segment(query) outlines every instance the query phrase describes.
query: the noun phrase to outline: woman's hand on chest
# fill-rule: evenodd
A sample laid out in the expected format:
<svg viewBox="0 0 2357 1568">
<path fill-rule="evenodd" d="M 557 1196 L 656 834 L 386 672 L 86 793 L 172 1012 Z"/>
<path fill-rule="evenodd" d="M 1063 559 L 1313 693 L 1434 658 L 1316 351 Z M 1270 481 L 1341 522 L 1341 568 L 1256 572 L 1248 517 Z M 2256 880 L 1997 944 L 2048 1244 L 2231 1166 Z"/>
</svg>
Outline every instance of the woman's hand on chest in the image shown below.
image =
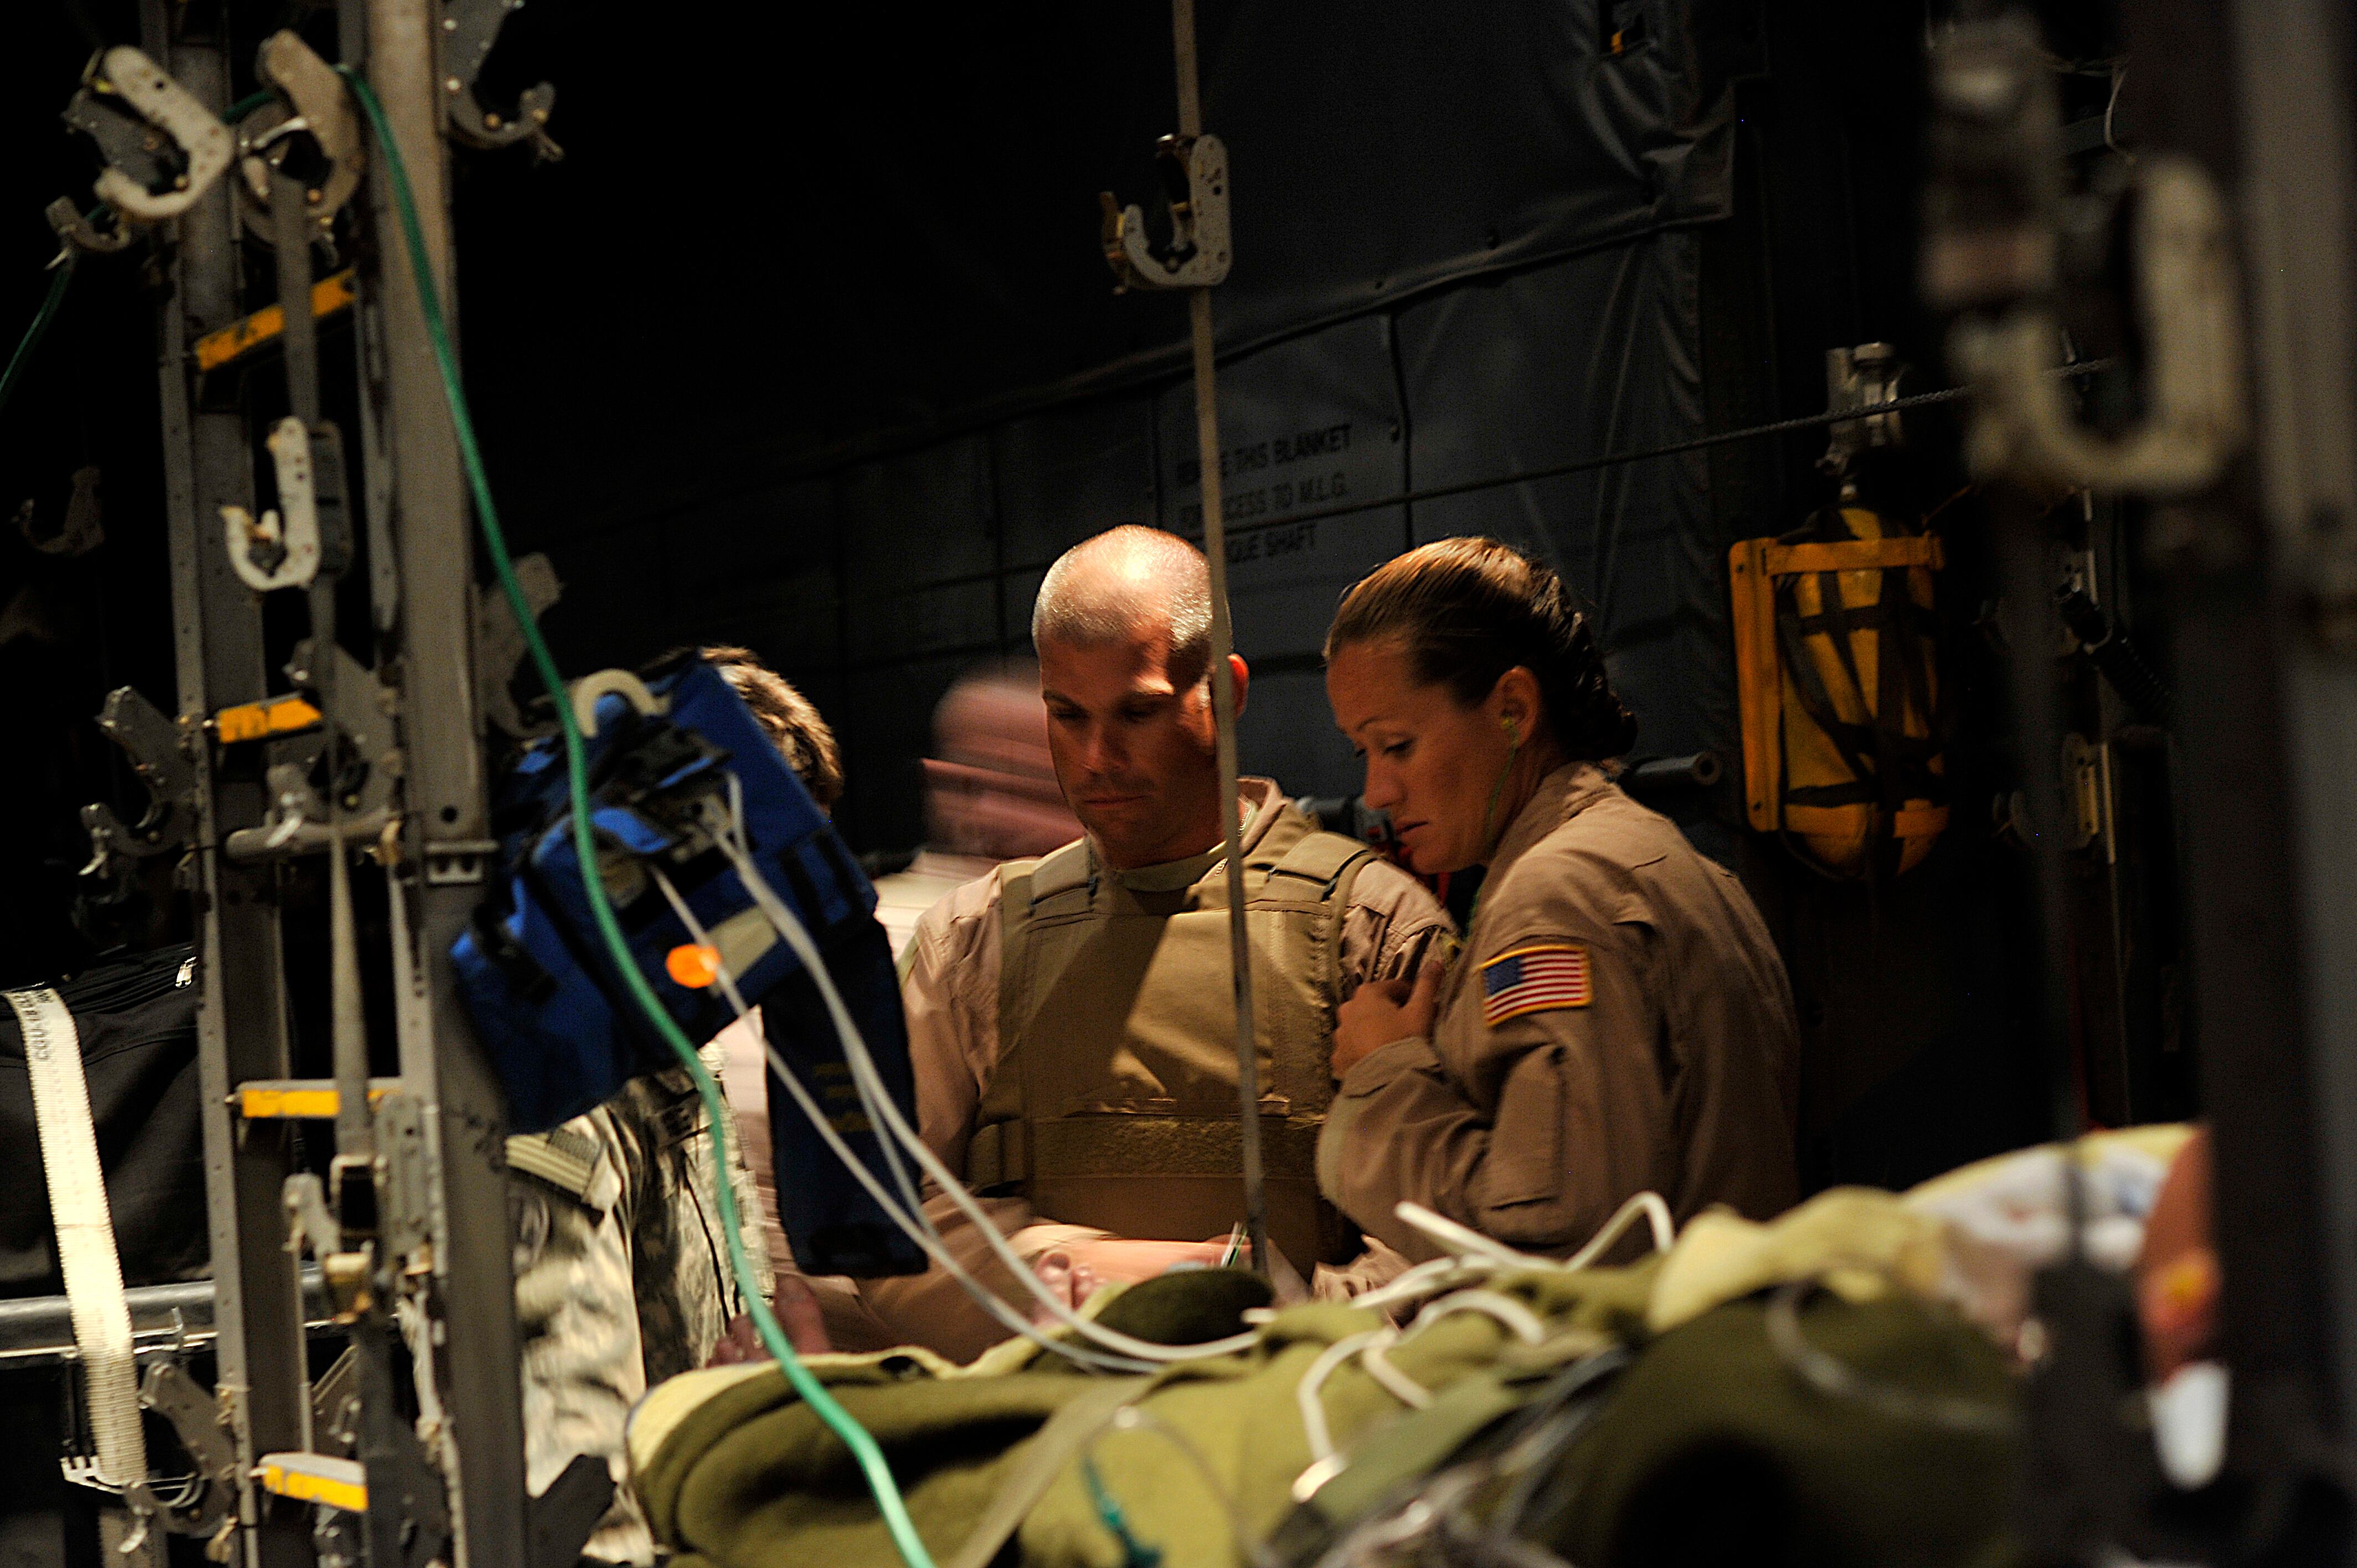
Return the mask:
<svg viewBox="0 0 2357 1568">
<path fill-rule="evenodd" d="M 1356 1063 L 1385 1046 L 1401 1039 L 1431 1035 L 1447 966 L 1427 961 L 1413 984 L 1398 979 L 1369 982 L 1337 1009 L 1330 1070 L 1339 1081 Z"/>
</svg>

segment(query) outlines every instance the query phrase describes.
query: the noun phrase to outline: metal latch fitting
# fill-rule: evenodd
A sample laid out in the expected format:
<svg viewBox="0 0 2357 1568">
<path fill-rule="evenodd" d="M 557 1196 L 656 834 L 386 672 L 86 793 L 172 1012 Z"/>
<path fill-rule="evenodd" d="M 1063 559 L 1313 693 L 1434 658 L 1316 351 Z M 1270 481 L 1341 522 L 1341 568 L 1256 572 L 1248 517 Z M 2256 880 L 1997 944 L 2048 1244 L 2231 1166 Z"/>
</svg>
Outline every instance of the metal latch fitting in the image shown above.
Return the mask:
<svg viewBox="0 0 2357 1568">
<path fill-rule="evenodd" d="M 1208 288 L 1225 281 L 1232 264 L 1227 157 L 1220 137 L 1208 134 L 1164 136 L 1156 145 L 1173 232 L 1168 245 L 1157 249 L 1148 240 L 1140 206 L 1120 207 L 1112 192 L 1100 193 L 1103 251 L 1116 277 L 1116 292 Z"/>
</svg>

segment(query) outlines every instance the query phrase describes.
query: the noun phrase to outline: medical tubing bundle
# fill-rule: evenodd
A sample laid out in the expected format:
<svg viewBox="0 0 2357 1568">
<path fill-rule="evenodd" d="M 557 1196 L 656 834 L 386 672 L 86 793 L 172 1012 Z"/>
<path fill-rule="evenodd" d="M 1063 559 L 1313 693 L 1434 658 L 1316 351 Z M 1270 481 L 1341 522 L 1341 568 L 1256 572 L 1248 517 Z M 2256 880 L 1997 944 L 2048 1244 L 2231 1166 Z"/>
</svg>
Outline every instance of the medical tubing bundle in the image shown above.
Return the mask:
<svg viewBox="0 0 2357 1568">
<path fill-rule="evenodd" d="M 537 674 L 552 700 L 566 757 L 573 834 L 585 891 L 601 936 L 635 1002 L 691 1075 L 705 1108 L 716 1146 L 716 1194 L 729 1261 L 762 1342 L 799 1396 L 847 1446 L 871 1490 L 897 1549 L 911 1568 L 933 1568 L 932 1558 L 916 1530 L 878 1444 L 802 1365 L 759 1291 L 745 1252 L 733 1184 L 728 1178 L 727 1113 L 716 1082 L 634 962 L 596 868 L 598 863 L 590 813 L 584 744 L 560 674 L 515 575 L 481 460 L 404 161 L 379 101 L 364 77 L 340 64 L 336 69 L 351 89 L 382 149 L 427 334 L 433 349 L 480 529 L 504 595 L 524 638 Z"/>
<path fill-rule="evenodd" d="M 0 374 L 0 411 L 5 409 L 22 380 L 38 348 L 53 323 L 73 275 L 77 263 L 70 248 L 54 263 L 54 274 L 43 300 L 28 328 Z"/>
<path fill-rule="evenodd" d="M 861 1159 L 855 1157 L 834 1127 L 752 1018 L 731 970 L 718 957 L 719 950 L 662 867 L 650 862 L 648 868 L 666 900 L 694 941 L 714 952 L 716 982 L 738 1020 L 756 1029 L 769 1063 L 828 1146 L 898 1226 L 921 1247 L 926 1244 Z M 743 828 L 741 782 L 732 771 L 726 774 L 730 803 L 725 821 L 705 820 L 715 843 L 740 871 L 740 880 L 748 875 L 736 858 L 736 851 L 747 843 Z M 814 962 L 789 939 L 789 944 L 830 1003 L 830 1017 L 840 1037 L 848 1017 L 823 961 Z M 909 1210 L 920 1210 L 922 1201 L 890 1139 L 879 1135 L 878 1144 L 902 1200 Z M 954 1275 L 960 1273 L 953 1262 L 945 1264 Z M 778 922 L 764 910 L 773 928 Z"/>
</svg>

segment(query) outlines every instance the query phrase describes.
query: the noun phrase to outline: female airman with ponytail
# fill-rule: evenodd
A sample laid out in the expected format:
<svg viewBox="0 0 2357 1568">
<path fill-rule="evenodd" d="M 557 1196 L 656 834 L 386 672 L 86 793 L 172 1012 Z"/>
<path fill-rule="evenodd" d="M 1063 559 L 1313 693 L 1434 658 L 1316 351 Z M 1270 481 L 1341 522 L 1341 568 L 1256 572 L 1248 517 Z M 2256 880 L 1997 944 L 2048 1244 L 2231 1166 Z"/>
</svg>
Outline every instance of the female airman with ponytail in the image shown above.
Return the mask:
<svg viewBox="0 0 2357 1568">
<path fill-rule="evenodd" d="M 1577 1249 L 1633 1194 L 1658 1191 L 1680 1222 L 1715 1202 L 1762 1219 L 1796 1200 L 1792 1130 L 1797 1044 L 1788 979 L 1758 912 L 1735 875 L 1695 852 L 1672 822 L 1628 798 L 1598 766 L 1629 751 L 1637 725 L 1612 691 L 1594 637 L 1553 570 L 1493 540 L 1454 539 L 1426 545 L 1382 566 L 1346 594 L 1326 642 L 1327 687 L 1339 725 L 1366 764 L 1366 804 L 1389 811 L 1403 855 L 1419 874 L 1488 868 L 1462 954 L 1446 972 L 1428 964 L 1417 985 L 1368 984 L 1339 1011 L 1331 1065 L 1340 1085 L 1318 1145 L 1318 1174 L 1326 1195 L 1365 1230 L 1417 1259 L 1436 1255 L 1434 1245 L 1394 1213 L 1407 1199 L 1521 1248 L 1561 1254 Z"/>
</svg>

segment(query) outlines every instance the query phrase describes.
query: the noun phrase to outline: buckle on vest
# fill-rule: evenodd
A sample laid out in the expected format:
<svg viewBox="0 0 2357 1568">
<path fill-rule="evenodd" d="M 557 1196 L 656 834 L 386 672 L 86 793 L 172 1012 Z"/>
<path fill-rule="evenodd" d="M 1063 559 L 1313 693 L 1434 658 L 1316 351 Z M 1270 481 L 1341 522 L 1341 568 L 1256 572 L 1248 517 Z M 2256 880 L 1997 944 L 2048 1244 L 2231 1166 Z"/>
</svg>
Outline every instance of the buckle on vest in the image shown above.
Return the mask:
<svg viewBox="0 0 2357 1568">
<path fill-rule="evenodd" d="M 968 1187 L 981 1196 L 1002 1196 L 1006 1190 L 1018 1188 L 1028 1176 L 1029 1165 L 1026 1123 L 1019 1122 L 989 1122 L 977 1128 L 968 1145 L 965 1161 L 965 1175 Z"/>
</svg>

